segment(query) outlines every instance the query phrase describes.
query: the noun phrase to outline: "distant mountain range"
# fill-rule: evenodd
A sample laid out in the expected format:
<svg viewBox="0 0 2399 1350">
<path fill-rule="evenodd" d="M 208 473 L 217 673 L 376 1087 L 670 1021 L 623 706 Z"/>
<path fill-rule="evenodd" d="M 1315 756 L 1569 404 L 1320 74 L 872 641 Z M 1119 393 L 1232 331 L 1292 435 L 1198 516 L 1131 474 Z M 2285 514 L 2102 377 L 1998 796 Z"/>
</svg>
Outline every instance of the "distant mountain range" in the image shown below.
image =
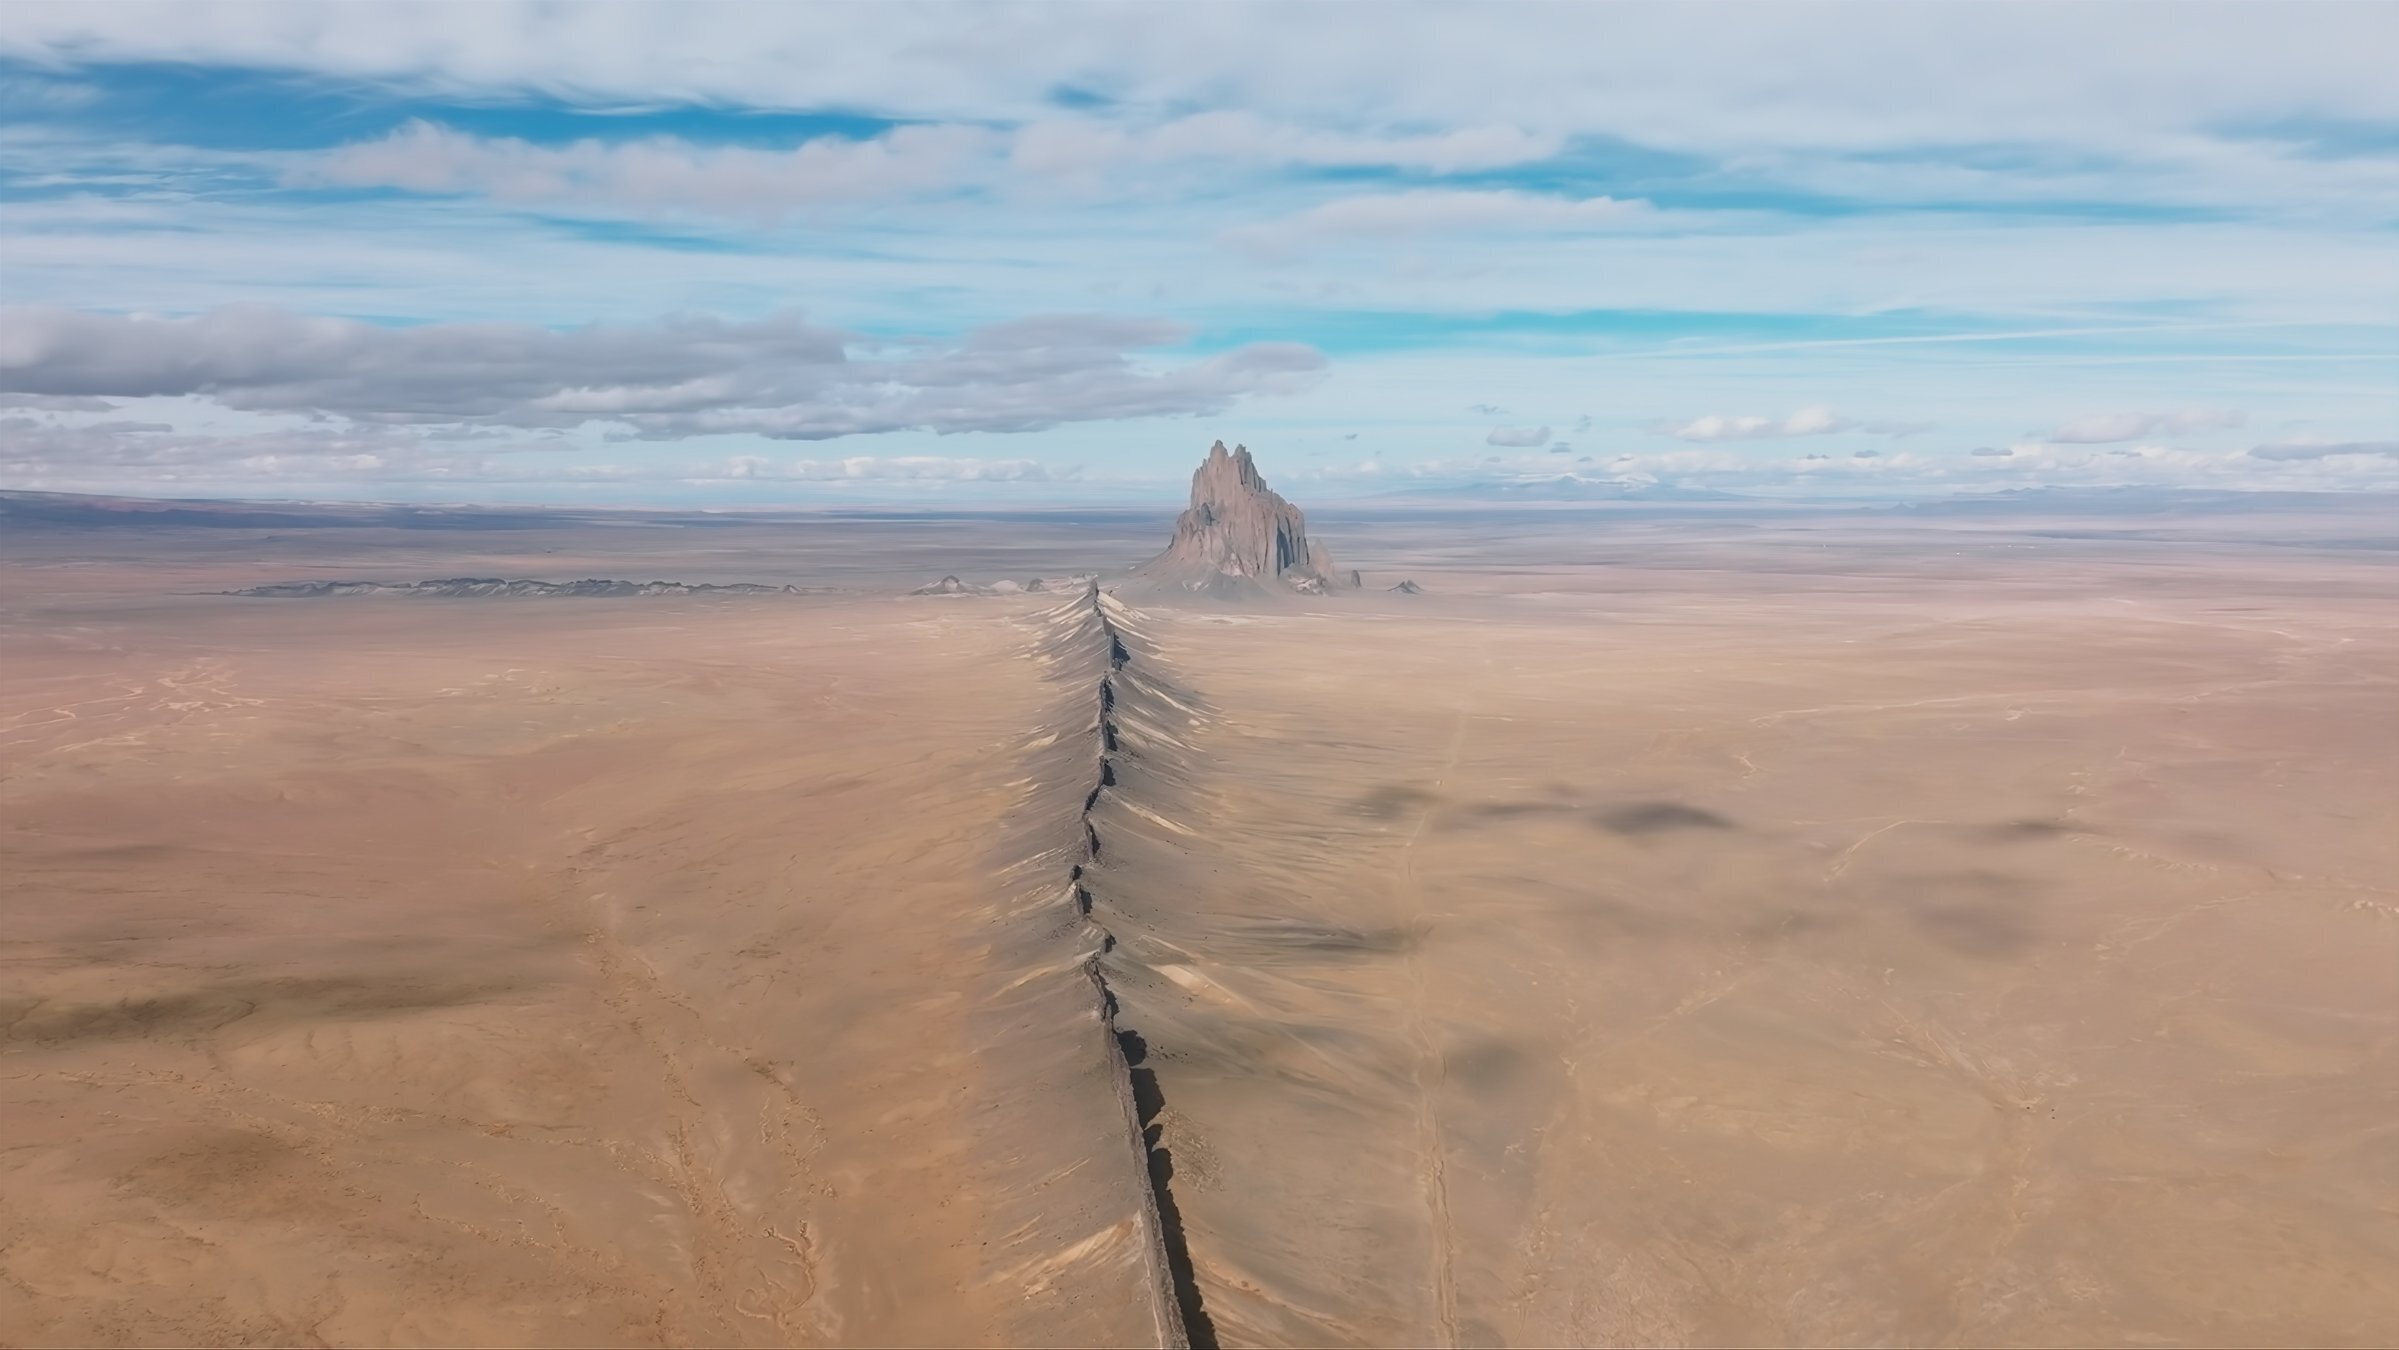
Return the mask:
<svg viewBox="0 0 2399 1350">
<path fill-rule="evenodd" d="M 263 598 L 313 598 L 376 595 L 452 598 L 512 597 L 624 597 L 674 595 L 768 595 L 822 593 L 829 588 L 747 583 L 714 584 L 661 581 L 638 582 L 612 579 L 585 579 L 567 582 L 489 578 L 450 578 L 415 582 L 328 580 L 271 583 L 224 593 L 230 595 Z"/>
</svg>

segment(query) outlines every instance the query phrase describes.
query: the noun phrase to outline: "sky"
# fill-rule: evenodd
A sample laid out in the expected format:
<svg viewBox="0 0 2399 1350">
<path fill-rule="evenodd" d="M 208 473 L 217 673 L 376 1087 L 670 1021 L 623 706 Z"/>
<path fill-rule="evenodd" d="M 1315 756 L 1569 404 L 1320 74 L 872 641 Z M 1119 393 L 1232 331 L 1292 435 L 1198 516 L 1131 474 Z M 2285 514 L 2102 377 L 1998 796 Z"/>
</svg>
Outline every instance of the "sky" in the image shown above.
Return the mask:
<svg viewBox="0 0 2399 1350">
<path fill-rule="evenodd" d="M 2064 486 L 2389 491 L 2399 466 L 2399 4 L 1307 4 L 225 4 L 11 0 L 0 23 L 0 487 L 154 495 L 721 505 L 934 500 L 1034 504 L 1173 499 L 1211 440 L 1249 444 L 1270 479 L 1300 501 L 1441 493 L 1552 478 L 1786 497 L 1902 497 Z"/>
</svg>

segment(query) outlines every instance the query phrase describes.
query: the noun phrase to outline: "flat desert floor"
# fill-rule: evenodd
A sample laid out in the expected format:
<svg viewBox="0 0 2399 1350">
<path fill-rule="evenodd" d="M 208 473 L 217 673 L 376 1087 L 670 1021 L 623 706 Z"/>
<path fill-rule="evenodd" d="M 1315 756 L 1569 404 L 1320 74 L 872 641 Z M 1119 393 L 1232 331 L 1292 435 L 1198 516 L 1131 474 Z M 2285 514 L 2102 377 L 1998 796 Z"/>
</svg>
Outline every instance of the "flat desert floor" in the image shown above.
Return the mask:
<svg viewBox="0 0 2399 1350">
<path fill-rule="evenodd" d="M 2372 514 L 2059 519 L 2018 512 L 1533 511 L 1319 516 L 1315 528 L 1367 591 L 1254 609 L 1040 593 L 909 597 L 923 581 L 1117 573 L 1164 542 L 1163 517 L 913 518 L 438 528 L 27 524 L 0 538 L 0 1343 L 139 1344 L 2377 1344 L 2399 1337 L 2399 557 Z M 215 593 L 270 581 L 466 576 L 754 581 L 824 589 L 761 597 L 248 599 Z"/>
</svg>

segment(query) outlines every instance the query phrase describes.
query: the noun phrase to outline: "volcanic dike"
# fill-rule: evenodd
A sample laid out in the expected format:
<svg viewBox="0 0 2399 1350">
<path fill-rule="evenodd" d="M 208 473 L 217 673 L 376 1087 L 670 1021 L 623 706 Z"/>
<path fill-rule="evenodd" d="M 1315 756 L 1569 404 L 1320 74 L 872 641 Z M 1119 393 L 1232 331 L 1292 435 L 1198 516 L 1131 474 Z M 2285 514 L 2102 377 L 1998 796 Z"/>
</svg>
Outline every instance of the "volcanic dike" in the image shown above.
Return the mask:
<svg viewBox="0 0 2399 1350">
<path fill-rule="evenodd" d="M 1048 647 L 1064 681 L 1087 682 L 1096 706 L 1085 733 L 1092 739 L 1091 778 L 1077 822 L 1080 843 L 1068 872 L 1068 896 L 1086 936 L 1086 965 L 1108 1036 L 1134 1145 L 1150 1187 L 1143 1216 L 1159 1336 L 1168 1345 L 1214 1346 L 1215 1336 L 1197 1287 L 1173 1190 L 1174 1165 L 1164 1137 L 1167 1105 L 1149 1061 L 1152 1050 L 1111 976 L 1140 978 L 1140 966 L 1111 927 L 1122 911 L 1109 903 L 1109 892 L 1136 882 L 1109 873 L 1111 823 L 1160 826 L 1184 835 L 1192 831 L 1170 817 L 1175 784 L 1189 779 L 1196 755 L 1192 737 L 1207 721 L 1203 701 L 1173 683 L 1124 594 L 1160 599 L 1265 600 L 1278 595 L 1317 595 L 1360 586 L 1358 573 L 1335 571 L 1327 548 L 1307 535 L 1304 513 L 1265 486 L 1246 447 L 1227 448 L 1220 440 L 1194 475 L 1190 506 L 1179 516 L 1169 547 L 1111 588 L 1094 581 L 1080 597 L 1044 615 L 1053 635 Z"/>
</svg>

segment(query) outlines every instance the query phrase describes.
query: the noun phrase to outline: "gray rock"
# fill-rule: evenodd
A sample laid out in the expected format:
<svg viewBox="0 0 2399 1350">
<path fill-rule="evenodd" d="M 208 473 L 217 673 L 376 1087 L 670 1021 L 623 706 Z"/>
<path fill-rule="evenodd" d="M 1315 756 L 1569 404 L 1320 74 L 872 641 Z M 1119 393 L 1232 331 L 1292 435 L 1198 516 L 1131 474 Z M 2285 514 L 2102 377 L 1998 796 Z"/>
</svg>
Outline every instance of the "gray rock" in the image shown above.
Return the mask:
<svg viewBox="0 0 2399 1350">
<path fill-rule="evenodd" d="M 1168 549 L 1136 570 L 1136 576 L 1165 587 L 1232 596 L 1279 588 L 1312 594 L 1361 585 L 1356 572 L 1337 573 L 1323 544 L 1307 537 L 1303 512 L 1267 487 L 1245 447 L 1227 448 L 1218 440 L 1194 476 L 1190 507 L 1179 516 Z"/>
<path fill-rule="evenodd" d="M 910 595 L 984 595 L 992 593 L 988 588 L 967 583 L 954 575 L 946 575 L 938 581 L 914 589 Z"/>
</svg>

